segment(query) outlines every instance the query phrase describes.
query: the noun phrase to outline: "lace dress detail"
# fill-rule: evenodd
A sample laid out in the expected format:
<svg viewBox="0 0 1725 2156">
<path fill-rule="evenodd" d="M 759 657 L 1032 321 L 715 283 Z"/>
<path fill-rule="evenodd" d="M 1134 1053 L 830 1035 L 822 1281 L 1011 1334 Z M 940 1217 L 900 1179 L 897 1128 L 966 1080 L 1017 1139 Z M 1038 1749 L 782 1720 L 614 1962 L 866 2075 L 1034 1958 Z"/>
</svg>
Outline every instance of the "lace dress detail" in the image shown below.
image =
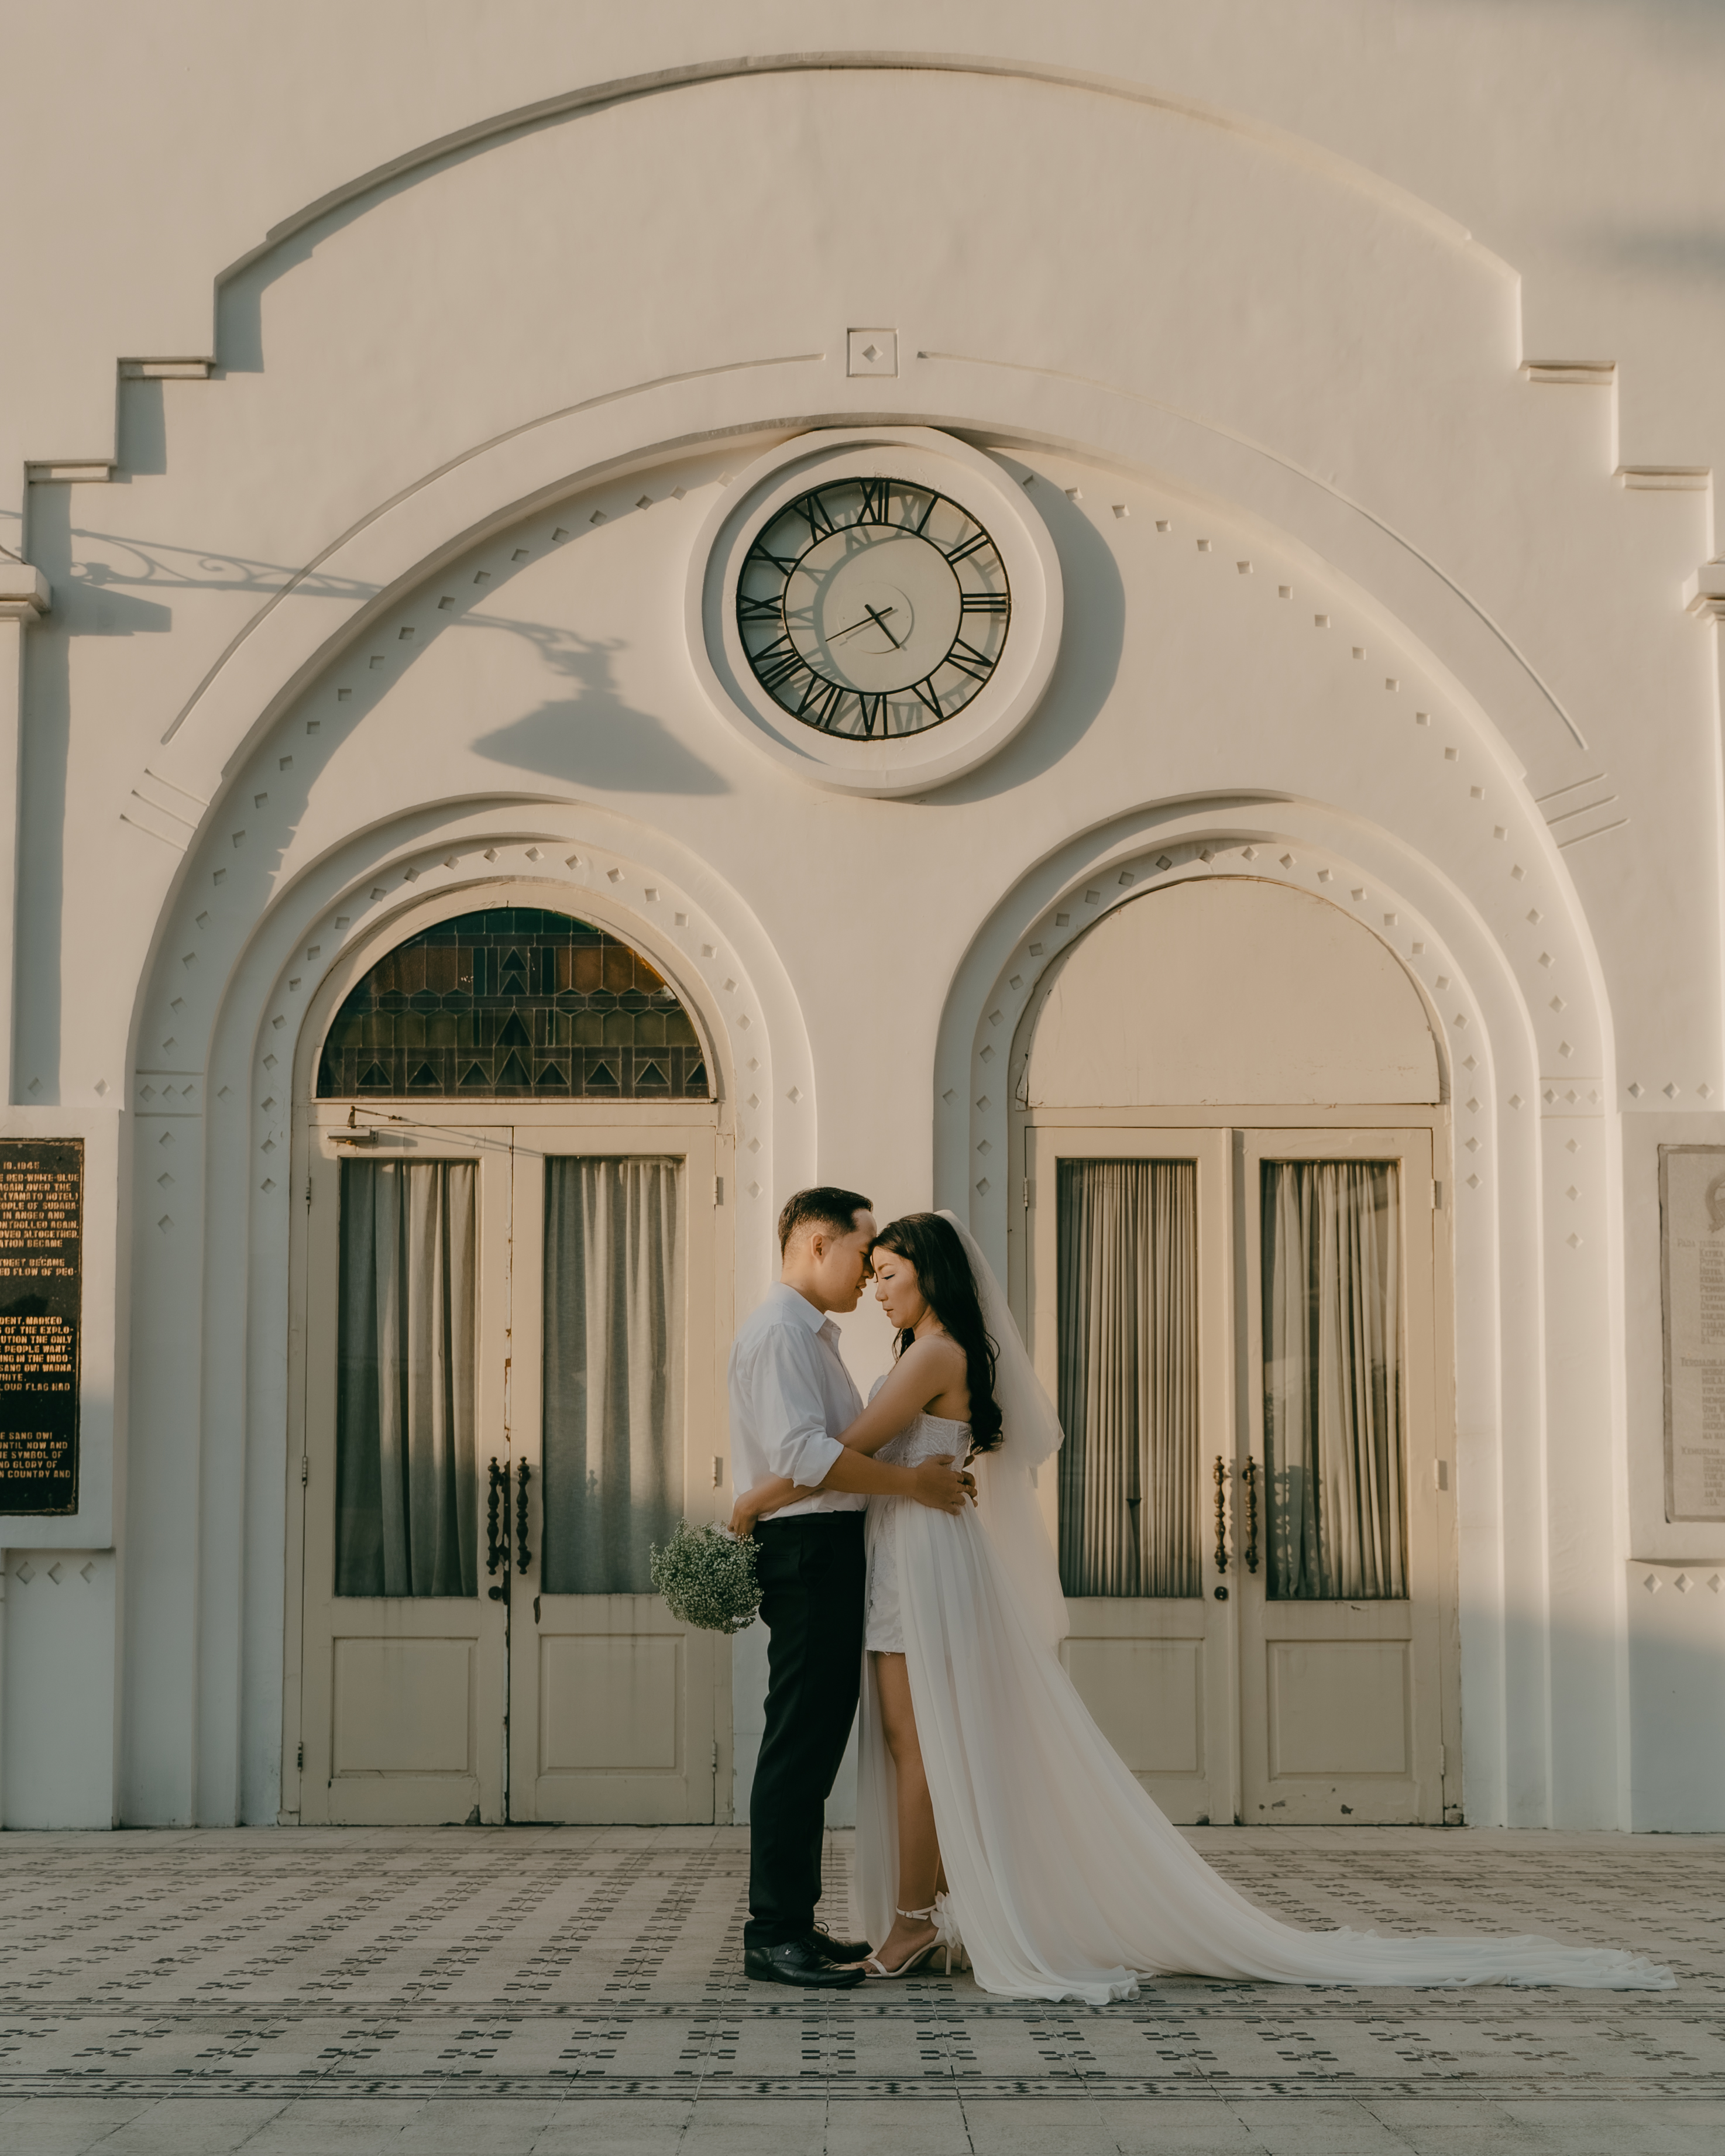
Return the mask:
<svg viewBox="0 0 1725 2156">
<path fill-rule="evenodd" d="M 914 1505 L 914 1499 L 870 1497 L 866 1517 L 867 1592 L 865 1646 L 868 1651 L 906 1652 L 899 1576 L 900 1521 L 904 1507 Z M 968 1424 L 923 1413 L 874 1455 L 880 1460 L 912 1466 L 930 1457 L 956 1456 L 961 1463 L 969 1449 L 970 1432 Z"/>
</svg>

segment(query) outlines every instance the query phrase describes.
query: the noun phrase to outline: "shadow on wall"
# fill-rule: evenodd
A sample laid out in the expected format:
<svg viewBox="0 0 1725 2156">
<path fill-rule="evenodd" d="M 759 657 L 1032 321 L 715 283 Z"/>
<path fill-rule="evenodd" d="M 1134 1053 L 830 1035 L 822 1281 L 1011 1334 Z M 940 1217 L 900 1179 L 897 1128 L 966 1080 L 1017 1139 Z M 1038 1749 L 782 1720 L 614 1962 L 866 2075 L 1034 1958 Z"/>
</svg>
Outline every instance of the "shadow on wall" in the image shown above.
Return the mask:
<svg viewBox="0 0 1725 2156">
<path fill-rule="evenodd" d="M 117 484 L 129 484 L 133 476 L 165 475 L 167 470 L 166 412 L 162 381 L 121 381 L 116 453 L 121 461 L 112 477 Z"/>
<path fill-rule="evenodd" d="M 1111 694 L 1123 651 L 1126 626 L 1126 594 L 1116 557 L 1089 517 L 1055 485 L 1039 475 L 1029 494 L 1056 543 L 1063 572 L 1065 611 L 1059 656 L 1039 711 L 1006 748 L 978 769 L 925 797 L 945 803 L 996 798 L 1054 768 L 1083 737 Z M 1005 454 L 998 462 L 1022 485 L 1029 470 Z"/>
<path fill-rule="evenodd" d="M 614 678 L 619 640 L 589 638 L 558 625 L 475 612 L 481 601 L 475 595 L 454 610 L 434 614 L 435 637 L 462 629 L 523 639 L 537 650 L 547 670 L 569 685 L 568 690 L 480 740 L 478 751 L 490 760 L 571 784 L 709 796 L 730 790 L 726 778 L 678 742 L 655 716 L 628 703 Z M 324 571 L 104 532 L 69 525 L 69 488 L 43 487 L 33 505 L 32 545 L 57 595 L 54 613 L 39 634 L 121 635 L 164 631 L 172 627 L 172 608 L 141 593 L 228 590 L 268 604 L 291 589 L 297 596 L 332 598 L 362 607 L 378 596 L 378 587 Z M 372 705 L 387 682 L 361 679 L 343 724 L 326 725 L 324 746 L 333 747 Z M 485 596 L 494 598 L 508 583 L 507 564 L 495 572 Z M 285 789 L 272 774 L 272 790 L 280 797 Z M 417 596 L 403 610 L 417 609 Z"/>
<path fill-rule="evenodd" d="M 33 488 L 29 546 L 57 596 L 54 611 L 32 634 L 29 723 L 22 752 L 21 887 L 28 896 L 18 978 L 18 1083 L 24 1102 L 48 1106 L 59 1099 L 62 1002 L 64 830 L 70 735 L 69 640 L 75 635 L 126 635 L 167 630 L 173 613 L 155 593 L 232 592 L 244 603 L 248 624 L 288 590 L 362 608 L 379 596 L 377 587 L 321 571 L 72 526 L 69 485 Z M 480 631 L 527 642 L 567 689 L 475 745 L 483 757 L 571 787 L 712 796 L 729 791 L 726 779 L 677 741 L 657 717 L 628 703 L 614 677 L 619 643 L 583 636 L 557 625 L 484 613 L 478 594 L 445 611 L 428 585 L 400 606 L 424 634 L 412 664 L 443 635 Z M 376 673 L 354 657 L 357 644 L 322 678 L 327 685 L 349 670 L 344 697 L 320 701 L 316 725 L 307 724 L 303 697 L 290 716 L 291 753 L 284 756 L 281 726 L 239 765 L 202 821 L 207 833 L 264 778 L 219 873 L 234 897 L 244 888 L 262 905 L 327 764 L 402 675 Z M 494 598 L 509 581 L 509 562 L 496 562 L 484 595 Z"/>
<path fill-rule="evenodd" d="M 1632 1826 L 1638 1831 L 1686 1832 L 1725 1830 L 1725 1564 L 1707 1561 L 1686 1567 L 1674 1563 L 1630 1563 L 1628 1596 Z"/>
<path fill-rule="evenodd" d="M 1697 32 L 1713 32 L 1717 39 L 1717 57 L 1725 61 L 1725 17 L 1714 0 L 1568 0 L 1571 8 L 1589 4 L 1599 17 L 1619 16 L 1639 40 L 1661 39 L 1678 50 L 1686 67 L 1694 60 Z M 1486 15 L 1508 17 L 1517 7 L 1517 0 L 1471 0 L 1476 10 Z M 1542 22 L 1550 15 L 1549 0 L 1520 0 L 1518 13 Z M 1437 0 L 1433 12 L 1453 18 L 1462 11 L 1455 0 Z"/>
<path fill-rule="evenodd" d="M 60 598 L 73 580 L 69 485 L 32 485 L 28 539 L 31 557 L 56 596 L 53 610 L 29 632 L 27 718 L 19 746 L 19 815 L 17 870 L 18 932 L 16 941 L 14 1097 L 26 1105 L 49 1106 L 60 1101 L 65 839 L 71 721 L 69 644 L 78 610 L 76 600 Z"/>
<path fill-rule="evenodd" d="M 681 795 L 715 795 L 730 792 L 729 782 L 676 739 L 657 717 L 627 702 L 614 680 L 614 661 L 620 640 L 584 638 L 573 632 L 527 624 L 474 623 L 527 637 L 537 645 L 548 668 L 570 683 L 569 691 L 476 741 L 476 752 L 490 760 L 572 784 L 618 790 Z"/>
<path fill-rule="evenodd" d="M 1725 219 L 1710 226 L 1659 229 L 1630 225 L 1596 234 L 1583 244 L 1594 262 L 1620 272 L 1639 273 L 1682 280 L 1686 283 L 1725 284 Z"/>
</svg>

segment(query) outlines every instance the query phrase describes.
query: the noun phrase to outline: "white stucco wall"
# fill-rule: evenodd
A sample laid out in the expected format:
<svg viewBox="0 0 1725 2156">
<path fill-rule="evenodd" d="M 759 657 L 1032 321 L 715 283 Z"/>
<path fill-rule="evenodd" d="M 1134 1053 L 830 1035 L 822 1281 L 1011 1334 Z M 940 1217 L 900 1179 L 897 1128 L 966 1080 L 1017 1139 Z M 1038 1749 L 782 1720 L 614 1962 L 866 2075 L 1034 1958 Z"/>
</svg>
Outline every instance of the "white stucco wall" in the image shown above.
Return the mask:
<svg viewBox="0 0 1725 2156">
<path fill-rule="evenodd" d="M 1531 1825 L 1725 1824 L 1705 1746 L 1637 1799 L 1629 1738 L 1679 1681 L 1630 1560 L 1725 1563 L 1725 1527 L 1667 1527 L 1660 1477 L 1655 1148 L 1721 1127 L 1721 867 L 1717 630 L 1689 600 L 1709 584 L 1724 285 L 1698 220 L 1725 41 L 1707 10 L 1583 6 L 1072 7 L 877 6 L 866 30 L 832 7 L 505 8 L 302 8 L 280 21 L 182 1 L 150 17 L 10 11 L 4 123 L 33 198 L 6 273 L 17 320 L 0 368 L 1 544 L 46 578 L 50 610 L 24 629 L 11 1127 L 101 1134 L 113 1262 L 85 1305 L 116 1373 L 111 1424 L 85 1406 L 86 1489 L 121 1491 L 111 1517 L 0 1527 L 4 1547 L 116 1551 L 116 1616 L 56 1635 L 109 1735 L 107 1810 L 136 1822 L 275 1817 L 281 1735 L 288 1101 L 302 1014 L 344 947 L 436 894 L 550 880 L 677 967 L 731 1060 L 739 1301 L 765 1283 L 776 1202 L 817 1173 L 905 1205 L 953 1203 L 1002 1247 L 1007 1050 L 1045 967 L 1101 911 L 1164 880 L 1247 872 L 1345 906 L 1404 968 L 1445 1029 L 1454 1115 L 1464 1737 L 1469 1816 Z M 842 798 L 768 763 L 716 717 L 680 640 L 690 547 L 715 500 L 754 454 L 808 429 L 869 419 L 951 429 L 1009 473 L 1053 536 L 1067 595 L 1060 662 L 1036 719 L 991 762 L 923 799 Z M 90 1814 L 88 1759 L 39 1736 L 54 1686 L 15 1676 L 25 1629 L 8 1568 L 3 1784 L 8 1825 Z M 899 374 L 849 376 L 846 330 L 896 325 Z M 759 1673 L 742 1653 L 737 1749 L 745 1787 Z"/>
</svg>

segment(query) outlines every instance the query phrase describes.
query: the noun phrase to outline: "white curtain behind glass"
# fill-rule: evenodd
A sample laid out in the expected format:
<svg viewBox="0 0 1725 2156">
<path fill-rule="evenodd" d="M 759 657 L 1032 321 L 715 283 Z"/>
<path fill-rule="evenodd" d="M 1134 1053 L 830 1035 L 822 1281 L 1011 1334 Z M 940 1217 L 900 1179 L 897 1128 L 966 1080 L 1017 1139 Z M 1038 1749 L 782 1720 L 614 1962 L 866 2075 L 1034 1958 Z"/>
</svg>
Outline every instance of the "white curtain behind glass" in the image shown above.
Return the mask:
<svg viewBox="0 0 1725 2156">
<path fill-rule="evenodd" d="M 1263 1340 L 1270 1594 L 1306 1599 L 1400 1599 L 1406 1595 L 1398 1164 L 1393 1162 L 1267 1161 L 1262 1167 Z"/>
<path fill-rule="evenodd" d="M 546 1167 L 542 1584 L 547 1593 L 649 1593 L 649 1547 L 666 1542 L 682 1508 L 684 1305 L 681 1163 L 675 1159 L 553 1158 Z"/>
<path fill-rule="evenodd" d="M 1060 1558 L 1062 1584 L 1068 1595 L 1189 1596 L 1200 1592 L 1200 1521 L 1195 1163 L 1175 1160 L 1064 1160 L 1059 1164 L 1059 1413 L 1066 1439 L 1060 1456 Z"/>
<path fill-rule="evenodd" d="M 477 1590 L 475 1421 L 476 1163 L 346 1160 L 341 1163 L 337 1404 L 336 1594 L 360 1596 L 473 1596 Z"/>
</svg>

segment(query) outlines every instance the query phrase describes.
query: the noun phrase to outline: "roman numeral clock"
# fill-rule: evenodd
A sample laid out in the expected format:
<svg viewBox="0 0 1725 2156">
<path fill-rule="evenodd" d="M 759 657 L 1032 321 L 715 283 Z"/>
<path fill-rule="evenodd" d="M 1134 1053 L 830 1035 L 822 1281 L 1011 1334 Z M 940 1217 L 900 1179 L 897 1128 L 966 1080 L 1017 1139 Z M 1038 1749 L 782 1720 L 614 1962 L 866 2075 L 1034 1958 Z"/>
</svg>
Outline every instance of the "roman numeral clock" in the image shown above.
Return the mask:
<svg viewBox="0 0 1725 2156">
<path fill-rule="evenodd" d="M 1057 651 L 1062 611 L 1059 556 L 1024 485 L 996 459 L 932 429 L 828 429 L 781 444 L 732 483 L 698 536 L 690 572 L 685 613 L 695 669 L 722 717 L 763 752 L 819 784 L 885 796 L 925 792 L 995 755 L 1030 717 L 1046 686 Z"/>
</svg>

